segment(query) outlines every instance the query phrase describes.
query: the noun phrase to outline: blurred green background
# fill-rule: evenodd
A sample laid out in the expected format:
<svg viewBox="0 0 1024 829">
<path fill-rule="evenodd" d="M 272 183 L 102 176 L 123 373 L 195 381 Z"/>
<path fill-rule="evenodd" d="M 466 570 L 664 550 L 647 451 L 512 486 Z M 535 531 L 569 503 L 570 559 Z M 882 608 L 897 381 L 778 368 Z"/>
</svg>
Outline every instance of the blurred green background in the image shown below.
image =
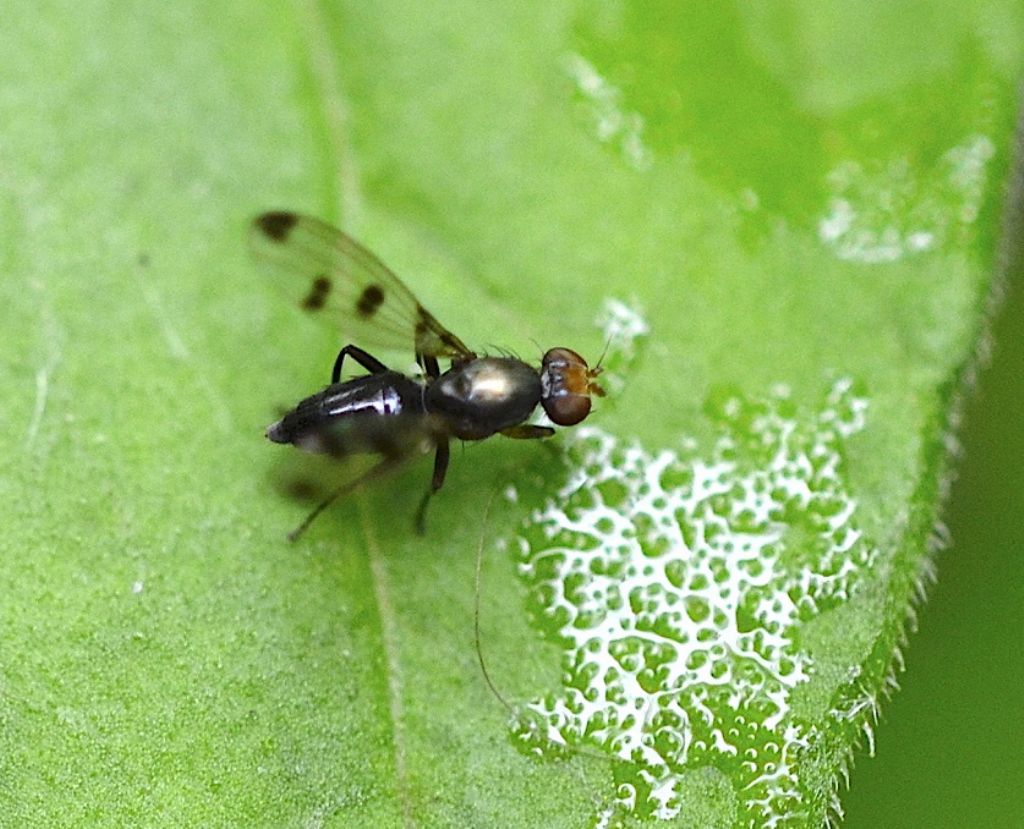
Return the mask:
<svg viewBox="0 0 1024 829">
<path fill-rule="evenodd" d="M 900 676 L 901 689 L 882 709 L 882 721 L 876 729 L 876 757 L 859 756 L 844 801 L 848 829 L 871 827 L 1018 827 L 1024 824 L 1016 803 L 1024 769 L 1024 443 L 1021 415 L 1024 407 L 1024 288 L 1019 255 L 1011 273 L 1007 297 L 993 327 L 994 356 L 965 405 L 965 424 L 960 436 L 964 448 L 945 518 L 953 544 L 937 557 L 938 578 L 919 614 L 919 628 L 904 651 L 907 671 Z M 1020 224 L 1009 233 L 1020 241 Z"/>
</svg>

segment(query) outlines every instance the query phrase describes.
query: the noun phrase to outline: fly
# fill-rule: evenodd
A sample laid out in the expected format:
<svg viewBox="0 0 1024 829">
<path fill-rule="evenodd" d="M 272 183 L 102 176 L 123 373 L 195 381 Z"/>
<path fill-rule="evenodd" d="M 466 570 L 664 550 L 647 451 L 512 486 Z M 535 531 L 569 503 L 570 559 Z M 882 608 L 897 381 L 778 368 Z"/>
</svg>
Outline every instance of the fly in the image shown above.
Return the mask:
<svg viewBox="0 0 1024 829">
<path fill-rule="evenodd" d="M 478 441 L 497 434 L 519 439 L 543 439 L 555 434 L 551 427 L 526 423 L 539 404 L 553 424 L 570 427 L 584 420 L 591 410 L 591 397 L 605 394 L 596 381 L 601 365 L 591 368 L 576 351 L 560 347 L 546 351 L 538 368 L 513 357 L 479 356 L 438 321 L 387 266 L 350 236 L 314 218 L 283 210 L 261 214 L 252 221 L 250 237 L 255 254 L 289 277 L 286 287 L 303 310 L 350 332 L 358 343 L 389 349 L 412 349 L 423 376 L 412 377 L 392 369 L 361 347 L 350 343 L 341 348 L 333 367 L 330 386 L 303 400 L 265 431 L 269 440 L 340 458 L 360 453 L 377 454 L 381 460 L 362 475 L 331 493 L 288 537 L 295 541 L 335 499 L 404 463 L 425 449 L 434 448 L 433 476 L 416 512 L 416 531 L 423 533 L 427 503 L 445 482 L 452 439 Z M 342 371 L 346 358 L 355 362 L 367 373 L 342 382 Z M 441 371 L 439 360 L 449 361 L 447 370 Z"/>
</svg>

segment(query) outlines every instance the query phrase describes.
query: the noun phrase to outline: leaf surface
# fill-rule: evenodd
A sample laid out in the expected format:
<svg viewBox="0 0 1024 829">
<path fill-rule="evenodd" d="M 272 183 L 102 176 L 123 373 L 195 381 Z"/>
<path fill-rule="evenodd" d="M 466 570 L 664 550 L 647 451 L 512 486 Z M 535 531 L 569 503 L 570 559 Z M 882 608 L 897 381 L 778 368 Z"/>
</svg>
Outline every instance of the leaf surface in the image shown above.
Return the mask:
<svg viewBox="0 0 1024 829">
<path fill-rule="evenodd" d="M 1024 46 L 1024 19 L 1015 3 L 611 4 L 240 3 L 152 5 L 136 17 L 103 2 L 15 11 L 2 31 L 0 167 L 4 320 L 2 490 L 8 515 L 0 542 L 0 803 L 15 825 L 585 826 L 612 823 L 703 827 L 819 825 L 835 806 L 842 772 L 882 698 L 912 602 L 928 571 L 957 398 L 986 327 Z M 341 226 L 379 255 L 469 345 L 523 354 L 562 344 L 597 358 L 609 334 L 608 396 L 587 423 L 548 446 L 498 440 L 457 450 L 424 539 L 411 534 L 412 512 L 430 473 L 426 461 L 333 509 L 294 547 L 283 539 L 307 509 L 282 494 L 296 476 L 328 482 L 350 473 L 293 457 L 261 435 L 279 410 L 322 386 L 340 345 L 285 306 L 245 256 L 245 227 L 251 215 L 273 208 L 302 210 Z M 516 714 L 511 718 L 484 682 L 473 643 L 474 555 L 483 539 L 482 638 L 493 680 Z M 403 369 L 412 355 L 380 355 Z"/>
</svg>

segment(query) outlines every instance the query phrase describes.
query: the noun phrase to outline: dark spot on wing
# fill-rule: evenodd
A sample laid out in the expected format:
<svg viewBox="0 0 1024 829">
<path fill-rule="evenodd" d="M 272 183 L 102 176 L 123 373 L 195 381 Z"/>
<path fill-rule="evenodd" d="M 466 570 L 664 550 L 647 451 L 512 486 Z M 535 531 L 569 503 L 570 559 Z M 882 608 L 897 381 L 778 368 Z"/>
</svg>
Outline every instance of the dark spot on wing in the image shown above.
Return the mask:
<svg viewBox="0 0 1024 829">
<path fill-rule="evenodd" d="M 373 316 L 383 302 L 385 297 L 382 288 L 375 284 L 371 284 L 364 289 L 356 305 L 356 309 L 360 317 L 367 318 Z"/>
<path fill-rule="evenodd" d="M 291 496 L 298 499 L 306 500 L 310 500 L 320 497 L 324 488 L 311 480 L 303 479 L 292 479 L 284 482 L 283 489 Z"/>
<path fill-rule="evenodd" d="M 285 211 L 274 211 L 265 213 L 257 217 L 255 222 L 266 236 L 275 242 L 282 242 L 286 240 L 289 234 L 298 221 L 297 214 Z"/>
<path fill-rule="evenodd" d="M 421 350 L 437 350 L 437 342 L 446 348 L 446 354 L 462 354 L 467 353 L 466 346 L 453 334 L 446 329 L 421 305 L 417 305 L 417 321 L 415 329 L 415 343 L 417 348 Z"/>
<path fill-rule="evenodd" d="M 415 328 L 415 341 L 417 345 L 420 343 L 423 337 L 429 330 L 429 325 L 428 321 L 425 317 L 426 312 L 422 307 L 418 307 L 418 317 Z"/>
<path fill-rule="evenodd" d="M 439 334 L 441 340 L 444 345 L 456 351 L 461 350 L 460 345 L 461 345 L 460 341 L 449 332 L 443 329 Z"/>
<path fill-rule="evenodd" d="M 331 289 L 331 282 L 325 275 L 318 275 L 312 282 L 309 293 L 303 300 L 301 304 L 305 310 L 314 311 L 320 310 L 325 305 L 326 299 Z"/>
</svg>

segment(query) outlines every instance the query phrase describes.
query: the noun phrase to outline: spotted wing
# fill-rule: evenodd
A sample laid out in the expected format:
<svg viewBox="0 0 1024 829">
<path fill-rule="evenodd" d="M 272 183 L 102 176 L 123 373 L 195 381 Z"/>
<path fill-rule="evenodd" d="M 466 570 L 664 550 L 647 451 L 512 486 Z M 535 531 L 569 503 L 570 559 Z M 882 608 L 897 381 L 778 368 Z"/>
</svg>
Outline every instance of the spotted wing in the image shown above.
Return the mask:
<svg viewBox="0 0 1024 829">
<path fill-rule="evenodd" d="M 289 277 L 284 286 L 303 310 L 340 328 L 354 343 L 398 350 L 413 349 L 417 355 L 439 358 L 456 358 L 473 355 L 469 348 L 430 314 L 393 272 L 372 253 L 346 234 L 314 218 L 292 212 L 276 211 L 258 215 L 251 223 L 250 242 L 255 255 Z"/>
</svg>

